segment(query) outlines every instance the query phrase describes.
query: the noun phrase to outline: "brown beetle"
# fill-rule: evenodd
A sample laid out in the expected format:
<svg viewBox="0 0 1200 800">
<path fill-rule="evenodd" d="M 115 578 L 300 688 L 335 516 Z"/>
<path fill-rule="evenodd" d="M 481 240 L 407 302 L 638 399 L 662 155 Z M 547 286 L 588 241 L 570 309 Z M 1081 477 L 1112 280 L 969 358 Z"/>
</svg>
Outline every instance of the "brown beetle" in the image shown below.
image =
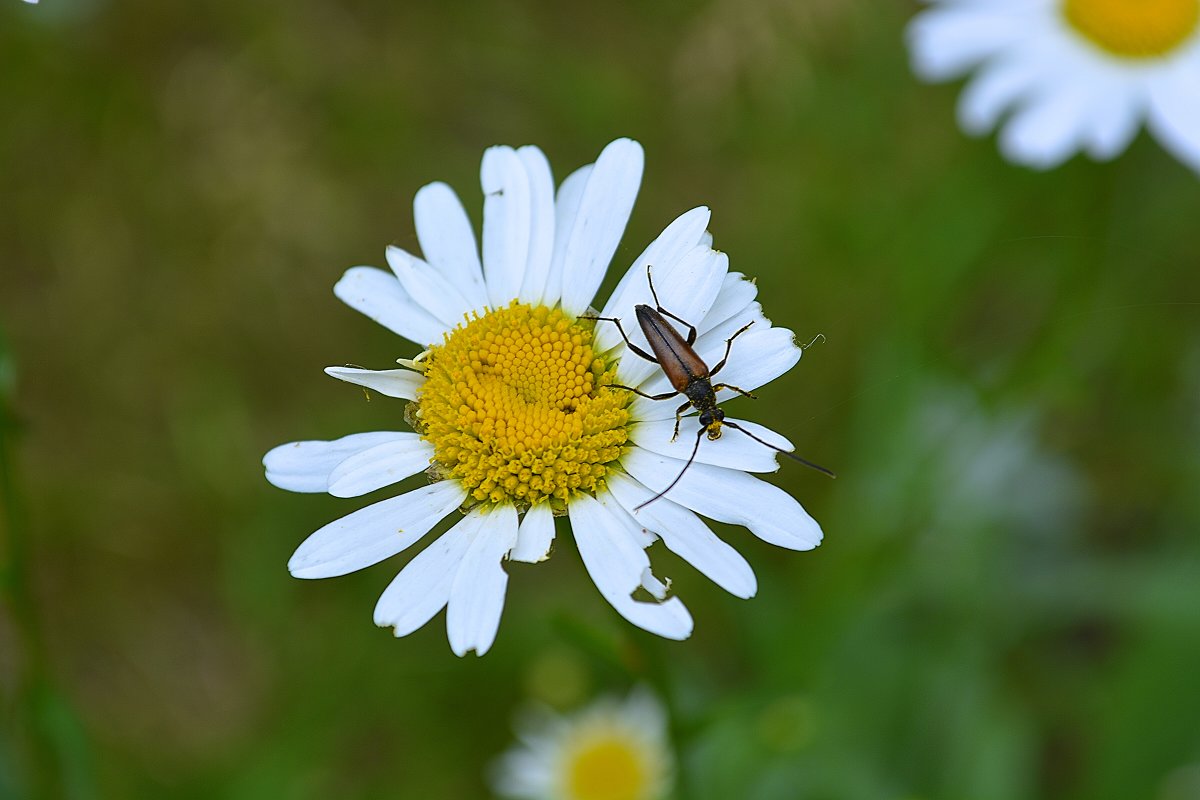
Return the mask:
<svg viewBox="0 0 1200 800">
<path fill-rule="evenodd" d="M 631 342 L 623 329 L 619 318 L 611 317 L 587 316 L 581 318 L 613 322 L 630 350 L 637 355 L 661 366 L 675 391 L 651 396 L 633 387 L 612 384 L 654 401 L 669 399 L 681 393 L 688 399 L 676 410 L 674 431 L 671 442 L 677 438 L 682 415 L 690 407 L 699 411 L 699 427 L 692 452 L 680 473 L 666 488 L 634 509 L 636 511 L 664 496 L 679 482 L 697 454 L 702 435 L 706 433 L 709 440 L 720 439 L 723 425 L 739 431 L 756 441 L 830 477 L 836 477 L 833 472 L 767 442 L 740 426 L 727 420 L 717 401 L 716 392 L 726 388 L 755 400 L 755 395 L 738 387 L 723 383 L 713 384 L 711 380 L 727 363 L 734 340 L 753 325 L 753 321 L 743 326 L 727 339 L 724 356 L 711 370 L 693 348 L 697 335 L 696 327 L 663 308 L 658 299 L 648 264 L 647 277 L 655 307 L 643 304 L 635 305 L 635 312 L 640 326 L 651 348 L 653 355 Z M 668 321 L 667 317 L 687 327 L 689 333 L 685 339 Z"/>
</svg>

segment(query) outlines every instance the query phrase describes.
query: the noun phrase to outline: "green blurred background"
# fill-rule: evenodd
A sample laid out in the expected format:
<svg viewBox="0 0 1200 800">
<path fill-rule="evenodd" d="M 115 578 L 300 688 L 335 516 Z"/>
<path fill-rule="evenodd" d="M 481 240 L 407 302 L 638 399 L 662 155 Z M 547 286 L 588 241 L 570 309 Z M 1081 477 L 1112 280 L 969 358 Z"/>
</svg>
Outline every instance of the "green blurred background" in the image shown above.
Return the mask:
<svg viewBox="0 0 1200 800">
<path fill-rule="evenodd" d="M 916 5 L 855 0 L 716 0 L 704 3 L 388 3 L 46 0 L 38 7 L 7 0 L 0 9 L 0 366 L 4 597 L 0 625 L 0 797 L 467 798 L 486 796 L 486 765 L 511 742 L 512 713 L 534 699 L 565 709 L 639 683 L 656 688 L 671 710 L 682 800 L 981 800 L 1063 798 L 1186 800 L 1200 794 L 1200 182 L 1143 136 L 1112 165 L 1077 160 L 1044 175 L 1005 164 L 990 141 L 967 140 L 954 126 L 955 87 L 920 86 L 908 71 L 901 34 Z M 284 493 L 263 480 L 260 456 L 276 443 L 396 427 L 402 407 L 322 376 L 323 366 L 350 362 L 381 369 L 416 350 L 336 301 L 330 287 L 351 264 L 380 264 L 389 241 L 416 248 L 410 198 L 429 180 L 450 181 L 479 221 L 478 158 L 490 144 L 540 144 L 560 179 L 619 135 L 640 139 L 648 153 L 645 183 L 605 289 L 669 220 L 693 205 L 711 205 L 716 246 L 759 282 L 767 316 L 817 344 L 746 413 L 793 438 L 802 454 L 837 470 L 836 482 L 787 463 L 775 477 L 824 524 L 826 544 L 805 555 L 774 549 L 739 529 L 718 529 L 750 559 L 761 581 L 755 600 L 734 600 L 656 544 L 650 555 L 694 613 L 697 631 L 687 643 L 663 642 L 624 623 L 591 586 L 567 535 L 547 564 L 513 566 L 497 645 L 484 659 L 451 655 L 441 618 L 400 641 L 371 624 L 373 602 L 409 554 L 340 580 L 297 582 L 285 560 L 308 532 L 364 503 Z"/>
</svg>

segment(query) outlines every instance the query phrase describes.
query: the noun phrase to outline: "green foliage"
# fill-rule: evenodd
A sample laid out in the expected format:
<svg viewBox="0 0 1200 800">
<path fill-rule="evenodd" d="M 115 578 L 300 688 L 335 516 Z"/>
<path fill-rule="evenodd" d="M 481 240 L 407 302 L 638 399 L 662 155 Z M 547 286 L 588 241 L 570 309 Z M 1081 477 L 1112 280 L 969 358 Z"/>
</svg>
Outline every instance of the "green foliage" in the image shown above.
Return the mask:
<svg viewBox="0 0 1200 800">
<path fill-rule="evenodd" d="M 0 795 L 18 797 L 483 797 L 487 764 L 510 744 L 512 714 L 530 699 L 565 708 L 646 682 L 668 702 L 680 765 L 678 797 L 688 800 L 1090 800 L 1200 797 L 1200 296 L 1200 185 L 1144 136 L 1111 165 L 1077 160 L 1044 175 L 1003 163 L 992 142 L 967 140 L 953 125 L 954 87 L 923 87 L 908 74 L 901 35 L 907 11 L 886 4 L 817 2 L 794 14 L 777 2 L 691 4 L 352 4 L 51 0 L 0 7 L 0 197 L 0 298 L 5 597 L 0 623 Z M 594 591 L 566 535 L 547 564 L 515 565 L 497 646 L 483 659 L 453 657 L 440 619 L 399 642 L 370 623 L 374 600 L 408 555 L 337 581 L 294 581 L 284 563 L 304 535 L 361 504 L 285 493 L 263 481 L 260 455 L 279 442 L 399 426 L 402 407 L 323 377 L 319 368 L 348 361 L 379 369 L 414 351 L 334 300 L 329 288 L 348 265 L 382 262 L 385 244 L 415 245 L 410 198 L 427 181 L 450 181 L 478 220 L 477 158 L 492 143 L 543 145 L 560 179 L 622 134 L 646 145 L 647 178 L 605 291 L 646 242 L 683 209 L 709 204 L 716 245 L 759 284 L 767 316 L 817 344 L 746 413 L 792 438 L 801 454 L 838 471 L 836 483 L 788 464 L 774 477 L 823 523 L 827 541 L 816 553 L 790 554 L 722 528 L 757 570 L 759 596 L 736 601 L 656 545 L 650 555 L 697 618 L 690 642 L 663 642 L 622 622 Z"/>
</svg>

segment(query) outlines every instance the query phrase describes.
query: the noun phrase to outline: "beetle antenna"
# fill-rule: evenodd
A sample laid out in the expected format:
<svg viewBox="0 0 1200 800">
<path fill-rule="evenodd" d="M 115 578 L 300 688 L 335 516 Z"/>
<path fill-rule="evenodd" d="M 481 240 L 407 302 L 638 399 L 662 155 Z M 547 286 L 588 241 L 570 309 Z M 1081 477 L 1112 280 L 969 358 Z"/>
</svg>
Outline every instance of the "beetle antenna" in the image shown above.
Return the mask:
<svg viewBox="0 0 1200 800">
<path fill-rule="evenodd" d="M 722 425 L 739 431 L 754 440 L 802 464 L 822 473 L 827 475 L 832 478 L 836 478 L 835 473 L 828 469 L 800 457 L 794 454 L 768 442 L 755 435 L 746 429 L 728 420 L 723 420 Z"/>
<path fill-rule="evenodd" d="M 681 479 L 686 471 L 691 465 L 698 451 L 702 435 L 706 432 L 706 428 L 700 427 L 697 432 L 696 440 L 691 454 L 684 467 L 671 483 L 671 484 L 648 500 L 635 507 L 632 511 L 636 512 L 666 495 Z"/>
</svg>

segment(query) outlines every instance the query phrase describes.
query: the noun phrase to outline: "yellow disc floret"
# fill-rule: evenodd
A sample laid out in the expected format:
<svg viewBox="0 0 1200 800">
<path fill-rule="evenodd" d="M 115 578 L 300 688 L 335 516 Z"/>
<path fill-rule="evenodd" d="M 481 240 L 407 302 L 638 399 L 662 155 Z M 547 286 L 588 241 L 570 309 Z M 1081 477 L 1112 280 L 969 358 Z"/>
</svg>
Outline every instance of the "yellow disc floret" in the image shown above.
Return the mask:
<svg viewBox="0 0 1200 800">
<path fill-rule="evenodd" d="M 509 307 L 473 317 L 445 336 L 443 345 L 432 347 L 423 363 L 427 380 L 420 390 L 413 422 L 434 449 L 434 468 L 442 477 L 460 480 L 475 502 L 511 502 L 522 508 L 550 499 L 557 511 L 576 492 L 595 493 L 602 490 L 605 476 L 626 443 L 631 392 L 608 385 L 615 381 L 615 369 L 593 351 L 591 326 L 567 316 L 561 310 L 513 303 Z"/>
<path fill-rule="evenodd" d="M 569 757 L 566 796 L 574 800 L 650 800 L 653 786 L 651 771 L 644 757 L 636 747 L 638 743 L 625 737 L 611 736 L 585 742 Z"/>
<path fill-rule="evenodd" d="M 1063 13 L 1067 21 L 1094 44 L 1111 53 L 1126 58 L 1151 58 L 1163 56 L 1173 51 L 1195 33 L 1200 22 L 1200 0 L 1063 0 Z"/>
</svg>

